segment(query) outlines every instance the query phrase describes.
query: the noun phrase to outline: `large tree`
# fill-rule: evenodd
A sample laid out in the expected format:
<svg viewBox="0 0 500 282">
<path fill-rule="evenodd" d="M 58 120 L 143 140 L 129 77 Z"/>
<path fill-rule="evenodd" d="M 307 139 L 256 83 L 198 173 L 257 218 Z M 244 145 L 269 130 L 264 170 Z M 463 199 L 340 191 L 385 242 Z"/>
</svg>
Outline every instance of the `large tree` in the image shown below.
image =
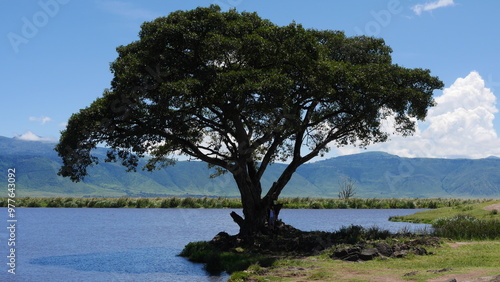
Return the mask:
<svg viewBox="0 0 500 282">
<path fill-rule="evenodd" d="M 243 217 L 233 213 L 232 217 L 240 226 L 240 234 L 250 234 L 264 229 L 270 208 L 299 166 L 328 150 L 328 146 L 342 146 L 350 144 L 365 146 L 372 143 L 386 141 L 389 134 L 381 129 L 381 121 L 391 117 L 394 132 L 407 135 L 414 131 L 416 121 L 424 119 L 428 108 L 433 105 L 432 91 L 443 87 L 442 82 L 424 69 L 411 69 L 392 64 L 391 49 L 380 39 L 365 36 L 347 37 L 340 31 L 306 29 L 295 23 L 285 26 L 277 26 L 253 13 L 240 13 L 235 10 L 224 12 L 217 6 L 186 11 L 179 11 L 143 24 L 137 41 L 117 48 L 118 58 L 110 65 L 114 76 L 110 89 L 88 107 L 72 115 L 56 149 L 64 162 L 59 174 L 78 182 L 87 175 L 87 167 L 98 162 L 91 150 L 104 143 L 108 148 L 107 161 L 119 161 L 130 170 L 137 168 L 139 158 L 147 156 L 145 169 L 152 170 L 172 164 L 175 156 L 181 154 L 203 161 L 216 168 L 219 173 L 231 173 L 241 194 Z M 263 196 L 261 179 L 267 167 L 275 161 L 286 161 L 286 168 Z"/>
</svg>

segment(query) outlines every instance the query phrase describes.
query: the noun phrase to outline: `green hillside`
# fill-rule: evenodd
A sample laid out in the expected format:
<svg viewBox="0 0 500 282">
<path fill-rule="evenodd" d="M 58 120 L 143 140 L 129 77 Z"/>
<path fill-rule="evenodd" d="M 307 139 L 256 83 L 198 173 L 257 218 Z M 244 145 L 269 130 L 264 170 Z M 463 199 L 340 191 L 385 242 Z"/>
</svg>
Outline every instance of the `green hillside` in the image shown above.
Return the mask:
<svg viewBox="0 0 500 282">
<path fill-rule="evenodd" d="M 500 198 L 500 158 L 491 158 L 475 160 L 461 159 L 404 158 L 380 152 L 370 152 L 362 154 L 343 156 L 307 164 L 299 168 L 289 184 L 282 193 L 282 197 L 337 197 L 339 180 L 350 176 L 357 185 L 356 197 L 367 198 L 434 198 L 438 197 L 455 198 Z M 140 170 L 128 173 L 119 164 L 102 162 L 98 165 L 89 169 L 89 176 L 82 183 L 75 183 L 56 175 L 61 162 L 53 149 L 55 144 L 20 140 L 13 138 L 0 137 L 0 169 L 5 172 L 9 168 L 15 168 L 17 173 L 16 179 L 18 196 L 71 196 L 75 197 L 90 196 L 116 197 L 123 196 L 183 196 L 187 195 L 220 196 L 239 196 L 236 185 L 229 174 L 212 179 L 208 176 L 215 171 L 207 168 L 205 163 L 194 161 L 182 161 L 173 166 L 152 173 Z M 263 188 L 270 187 L 284 168 L 284 164 L 274 164 L 269 167 L 262 180 Z M 99 149 L 96 154 L 101 156 L 105 154 L 105 149 Z"/>
</svg>

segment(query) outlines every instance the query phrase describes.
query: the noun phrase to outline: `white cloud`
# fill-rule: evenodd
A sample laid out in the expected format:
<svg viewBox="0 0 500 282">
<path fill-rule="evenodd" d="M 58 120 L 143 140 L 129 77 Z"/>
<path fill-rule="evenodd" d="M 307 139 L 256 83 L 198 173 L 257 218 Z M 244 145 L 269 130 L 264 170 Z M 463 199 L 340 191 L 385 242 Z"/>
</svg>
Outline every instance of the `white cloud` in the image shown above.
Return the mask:
<svg viewBox="0 0 500 282">
<path fill-rule="evenodd" d="M 438 0 L 433 2 L 429 2 L 425 4 L 418 4 L 412 7 L 412 9 L 417 15 L 421 15 L 422 12 L 427 11 L 431 11 L 438 8 L 441 8 L 455 5 L 454 0 Z"/>
<path fill-rule="evenodd" d="M 56 140 L 51 138 L 41 137 L 37 135 L 30 131 L 28 131 L 21 135 L 16 135 L 14 138 L 26 141 L 33 141 L 50 142 L 56 142 Z"/>
<path fill-rule="evenodd" d="M 117 15 L 133 20 L 139 20 L 146 21 L 153 20 L 161 15 L 157 12 L 146 9 L 137 7 L 131 3 L 122 1 L 111 0 L 109 1 L 100 1 L 97 3 L 99 8 Z"/>
<path fill-rule="evenodd" d="M 33 116 L 29 117 L 29 119 L 30 121 L 39 122 L 43 125 L 47 123 L 48 122 L 54 121 L 52 119 L 52 118 L 44 116 L 38 117 L 34 117 Z"/>
<path fill-rule="evenodd" d="M 436 98 L 437 105 L 429 110 L 425 124 L 421 122 L 412 137 L 392 136 L 390 141 L 369 146 L 368 151 L 382 151 L 405 157 L 434 157 L 453 158 L 457 157 L 476 158 L 483 158 L 494 155 L 500 157 L 500 140 L 493 126 L 495 115 L 498 111 L 496 104 L 496 97 L 490 89 L 486 88 L 484 80 L 475 70 L 464 78 L 459 78 L 449 87 L 444 90 L 442 96 Z M 362 151 L 351 148 L 340 148 L 335 151 L 341 154 L 358 153 Z M 393 121 L 389 119 L 386 123 L 389 129 Z"/>
</svg>

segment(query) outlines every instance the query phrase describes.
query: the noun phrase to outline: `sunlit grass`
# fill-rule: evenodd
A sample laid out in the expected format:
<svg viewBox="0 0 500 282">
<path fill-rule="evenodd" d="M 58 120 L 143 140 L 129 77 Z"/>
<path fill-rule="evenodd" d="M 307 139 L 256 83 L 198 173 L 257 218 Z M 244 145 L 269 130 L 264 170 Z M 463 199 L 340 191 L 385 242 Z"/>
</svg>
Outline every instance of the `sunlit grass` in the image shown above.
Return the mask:
<svg viewBox="0 0 500 282">
<path fill-rule="evenodd" d="M 361 263 L 345 262 L 331 259 L 325 256 L 296 259 L 277 260 L 272 267 L 266 269 L 259 274 L 252 274 L 247 277 L 260 281 L 296 281 L 298 276 L 303 280 L 313 280 L 317 278 L 324 281 L 336 281 L 340 279 L 344 281 L 373 281 L 396 280 L 408 280 L 425 281 L 438 278 L 444 275 L 469 273 L 476 272 L 485 275 L 499 275 L 498 261 L 500 261 L 500 242 L 496 241 L 483 241 L 452 246 L 445 244 L 441 247 L 433 248 L 429 247 L 428 251 L 433 252 L 433 255 L 421 256 L 411 255 L 404 258 L 398 258 L 378 259 Z M 437 272 L 435 271 L 446 269 L 448 271 Z"/>
<path fill-rule="evenodd" d="M 436 220 L 440 218 L 450 218 L 459 214 L 465 214 L 481 219 L 496 218 L 500 218 L 499 214 L 493 212 L 484 210 L 483 208 L 490 205 L 500 202 L 500 201 L 493 201 L 488 201 L 477 202 L 467 203 L 458 203 L 458 201 L 456 205 L 431 210 L 423 211 L 410 215 L 404 216 L 392 217 L 391 220 L 396 221 L 401 221 L 419 223 L 425 223 L 432 224 Z"/>
</svg>

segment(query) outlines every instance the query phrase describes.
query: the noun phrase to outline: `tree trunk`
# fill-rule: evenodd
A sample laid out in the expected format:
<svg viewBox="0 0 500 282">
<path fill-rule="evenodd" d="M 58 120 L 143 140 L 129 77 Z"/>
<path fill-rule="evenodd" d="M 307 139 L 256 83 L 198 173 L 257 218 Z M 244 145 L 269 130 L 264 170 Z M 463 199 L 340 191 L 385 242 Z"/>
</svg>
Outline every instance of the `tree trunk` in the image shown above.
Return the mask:
<svg viewBox="0 0 500 282">
<path fill-rule="evenodd" d="M 266 233 L 268 229 L 267 226 L 267 222 L 269 218 L 269 212 L 272 202 L 267 198 L 261 198 L 261 189 L 259 181 L 252 181 L 249 176 L 244 173 L 239 174 L 232 174 L 238 186 L 240 192 L 243 209 L 243 217 L 234 212 L 231 213 L 231 216 L 235 222 L 239 225 L 240 229 L 239 235 L 250 236 L 257 233 Z"/>
</svg>

